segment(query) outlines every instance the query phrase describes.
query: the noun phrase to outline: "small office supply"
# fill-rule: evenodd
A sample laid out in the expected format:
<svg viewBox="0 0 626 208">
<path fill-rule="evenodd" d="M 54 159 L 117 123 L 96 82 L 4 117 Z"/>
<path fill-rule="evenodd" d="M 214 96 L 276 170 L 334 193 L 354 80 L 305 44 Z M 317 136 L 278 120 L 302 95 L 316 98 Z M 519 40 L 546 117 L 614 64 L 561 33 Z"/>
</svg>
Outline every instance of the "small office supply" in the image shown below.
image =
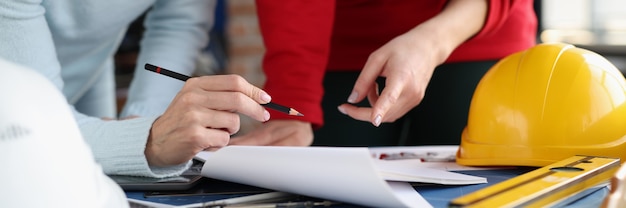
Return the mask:
<svg viewBox="0 0 626 208">
<path fill-rule="evenodd" d="M 295 195 L 291 194 L 282 192 L 270 192 L 268 193 L 264 193 L 246 196 L 232 198 L 201 203 L 193 204 L 182 206 L 179 208 L 194 208 L 217 207 L 221 207 L 237 205 L 245 205 L 249 206 L 252 204 L 269 202 L 283 200 L 293 197 Z"/>
<path fill-rule="evenodd" d="M 457 198 L 451 201 L 449 207 L 548 207 L 570 199 L 580 193 L 591 188 L 607 183 L 620 166 L 620 158 L 613 158 L 589 156 L 575 156 L 569 158 L 515 177 L 497 184 L 488 187 Z"/>
<path fill-rule="evenodd" d="M 149 64 L 145 64 L 144 67 L 147 70 L 173 78 L 183 81 L 187 81 L 191 77 L 163 68 L 153 65 Z M 270 102 L 265 104 L 260 104 L 268 108 L 276 110 L 290 115 L 299 116 L 303 116 L 303 114 L 292 108 Z"/>
<path fill-rule="evenodd" d="M 272 203 L 250 204 L 235 205 L 229 206 L 225 206 L 222 208 L 305 208 L 324 207 L 328 207 L 333 205 L 338 204 L 338 203 L 330 201 L 305 201 L 303 202 L 288 202 Z"/>
</svg>

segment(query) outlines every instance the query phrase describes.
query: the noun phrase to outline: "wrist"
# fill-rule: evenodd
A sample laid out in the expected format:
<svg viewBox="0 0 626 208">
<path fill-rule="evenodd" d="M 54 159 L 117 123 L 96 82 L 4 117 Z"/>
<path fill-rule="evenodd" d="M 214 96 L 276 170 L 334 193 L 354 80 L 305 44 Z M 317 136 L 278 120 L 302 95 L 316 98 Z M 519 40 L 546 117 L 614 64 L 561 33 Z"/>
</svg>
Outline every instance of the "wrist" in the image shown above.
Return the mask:
<svg viewBox="0 0 626 208">
<path fill-rule="evenodd" d="M 415 38 L 416 40 L 412 42 L 419 43 L 423 47 L 427 48 L 432 58 L 433 63 L 437 65 L 444 63 L 448 57 L 453 51 L 457 45 L 450 42 L 448 38 L 445 37 L 447 32 L 443 31 L 439 28 L 432 24 L 421 24 L 411 30 L 409 36 Z"/>
<path fill-rule="evenodd" d="M 439 65 L 443 63 L 456 48 L 479 32 L 483 27 L 486 19 L 488 7 L 487 1 L 483 0 L 458 0 L 449 2 L 442 12 L 409 31 L 417 34 L 412 37 L 419 37 L 421 42 L 429 43 L 434 52 Z"/>
<path fill-rule="evenodd" d="M 156 162 L 157 159 L 155 158 L 156 152 L 154 149 L 152 144 L 151 143 L 151 137 L 150 135 L 147 141 L 146 147 L 144 151 L 144 154 L 148 163 L 149 166 L 160 166 L 158 162 Z"/>
<path fill-rule="evenodd" d="M 144 154 L 149 166 L 154 166 L 159 167 L 164 166 L 162 162 L 158 159 L 158 150 L 159 146 L 155 144 L 154 145 L 155 138 L 154 140 L 155 135 L 154 130 L 152 127 L 149 132 L 148 138 L 146 142 L 146 145 L 144 150 Z"/>
</svg>

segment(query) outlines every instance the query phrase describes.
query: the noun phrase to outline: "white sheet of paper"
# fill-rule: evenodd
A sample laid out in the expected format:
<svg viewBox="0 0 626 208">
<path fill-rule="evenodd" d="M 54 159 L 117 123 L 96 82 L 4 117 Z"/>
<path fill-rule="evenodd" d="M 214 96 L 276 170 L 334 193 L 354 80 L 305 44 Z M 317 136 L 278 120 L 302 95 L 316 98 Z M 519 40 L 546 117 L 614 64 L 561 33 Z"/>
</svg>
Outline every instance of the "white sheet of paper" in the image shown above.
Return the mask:
<svg viewBox="0 0 626 208">
<path fill-rule="evenodd" d="M 466 184 L 487 183 L 485 178 L 449 172 L 448 171 L 406 164 L 411 160 L 379 160 L 372 157 L 372 150 L 364 147 L 283 147 L 261 146 L 228 146 L 216 152 L 202 152 L 195 157 L 206 162 L 201 173 L 207 177 L 262 187 L 286 192 L 369 206 L 396 207 L 400 206 L 417 207 L 431 206 L 406 182 L 420 182 L 446 184 Z M 393 151 L 415 151 L 414 148 L 402 149 L 394 148 L 378 149 L 385 152 Z M 445 147 L 434 150 L 456 151 L 455 147 Z M 412 160 L 420 164 L 420 160 Z M 426 151 L 435 151 L 431 148 Z M 394 189 L 405 189 L 403 191 Z"/>
<path fill-rule="evenodd" d="M 432 206 L 407 183 L 387 182 L 378 174 L 372 161 L 370 153 L 367 148 L 315 147 L 287 147 L 265 146 L 228 146 L 221 149 L 207 157 L 202 172 L 203 176 L 297 194 L 362 205 L 377 207 L 430 207 Z"/>
<path fill-rule="evenodd" d="M 456 173 L 415 165 L 408 164 L 407 161 L 392 161 L 376 160 L 374 161 L 376 168 L 385 180 L 392 181 L 417 182 L 451 185 L 463 185 L 472 184 L 487 183 L 486 178 Z M 415 164 L 423 164 L 418 160 L 414 160 Z"/>
</svg>

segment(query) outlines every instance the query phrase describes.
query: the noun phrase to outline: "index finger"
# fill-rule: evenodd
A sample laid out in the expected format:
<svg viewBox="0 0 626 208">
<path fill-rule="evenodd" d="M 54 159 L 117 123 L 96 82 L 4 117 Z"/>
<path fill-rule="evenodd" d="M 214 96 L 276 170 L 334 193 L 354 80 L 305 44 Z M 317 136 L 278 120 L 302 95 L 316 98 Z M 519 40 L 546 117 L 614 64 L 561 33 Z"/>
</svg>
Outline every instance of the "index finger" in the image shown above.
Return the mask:
<svg viewBox="0 0 626 208">
<path fill-rule="evenodd" d="M 377 55 L 377 53 L 372 53 L 366 62 L 363 69 L 360 73 L 356 81 L 352 92 L 348 100 L 349 103 L 356 103 L 362 100 L 368 93 L 370 89 L 370 86 L 374 85 L 375 81 L 381 73 L 386 60 L 384 56 Z"/>
<path fill-rule="evenodd" d="M 197 84 L 201 89 L 208 91 L 223 91 L 240 92 L 251 98 L 257 102 L 261 104 L 269 103 L 271 101 L 271 97 L 268 93 L 246 81 L 244 78 L 238 75 L 214 75 L 210 76 L 204 76 L 200 77 L 192 78 L 186 81 L 193 85 Z"/>
</svg>

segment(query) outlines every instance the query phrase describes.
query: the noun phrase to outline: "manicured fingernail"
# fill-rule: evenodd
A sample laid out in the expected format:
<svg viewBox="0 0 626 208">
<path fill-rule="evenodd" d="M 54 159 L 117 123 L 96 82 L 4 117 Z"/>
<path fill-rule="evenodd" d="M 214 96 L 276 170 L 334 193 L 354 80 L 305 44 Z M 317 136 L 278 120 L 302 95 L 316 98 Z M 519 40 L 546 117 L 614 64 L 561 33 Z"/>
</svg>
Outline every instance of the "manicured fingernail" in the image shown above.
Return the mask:
<svg viewBox="0 0 626 208">
<path fill-rule="evenodd" d="M 358 92 L 354 91 L 353 91 L 349 97 L 348 100 L 349 103 L 355 103 L 358 96 Z"/>
<path fill-rule="evenodd" d="M 338 110 L 343 114 L 347 115 L 347 112 L 345 110 L 342 106 L 338 106 Z"/>
<path fill-rule="evenodd" d="M 374 120 L 373 124 L 377 127 L 381 124 L 382 119 L 381 115 L 377 115 Z"/>
<path fill-rule="evenodd" d="M 270 95 L 265 92 L 262 92 L 261 95 L 261 100 L 267 103 L 271 101 L 271 99 L 272 99 Z"/>
<path fill-rule="evenodd" d="M 264 112 L 264 121 L 268 121 L 270 118 L 270 114 L 266 109 Z"/>
</svg>

